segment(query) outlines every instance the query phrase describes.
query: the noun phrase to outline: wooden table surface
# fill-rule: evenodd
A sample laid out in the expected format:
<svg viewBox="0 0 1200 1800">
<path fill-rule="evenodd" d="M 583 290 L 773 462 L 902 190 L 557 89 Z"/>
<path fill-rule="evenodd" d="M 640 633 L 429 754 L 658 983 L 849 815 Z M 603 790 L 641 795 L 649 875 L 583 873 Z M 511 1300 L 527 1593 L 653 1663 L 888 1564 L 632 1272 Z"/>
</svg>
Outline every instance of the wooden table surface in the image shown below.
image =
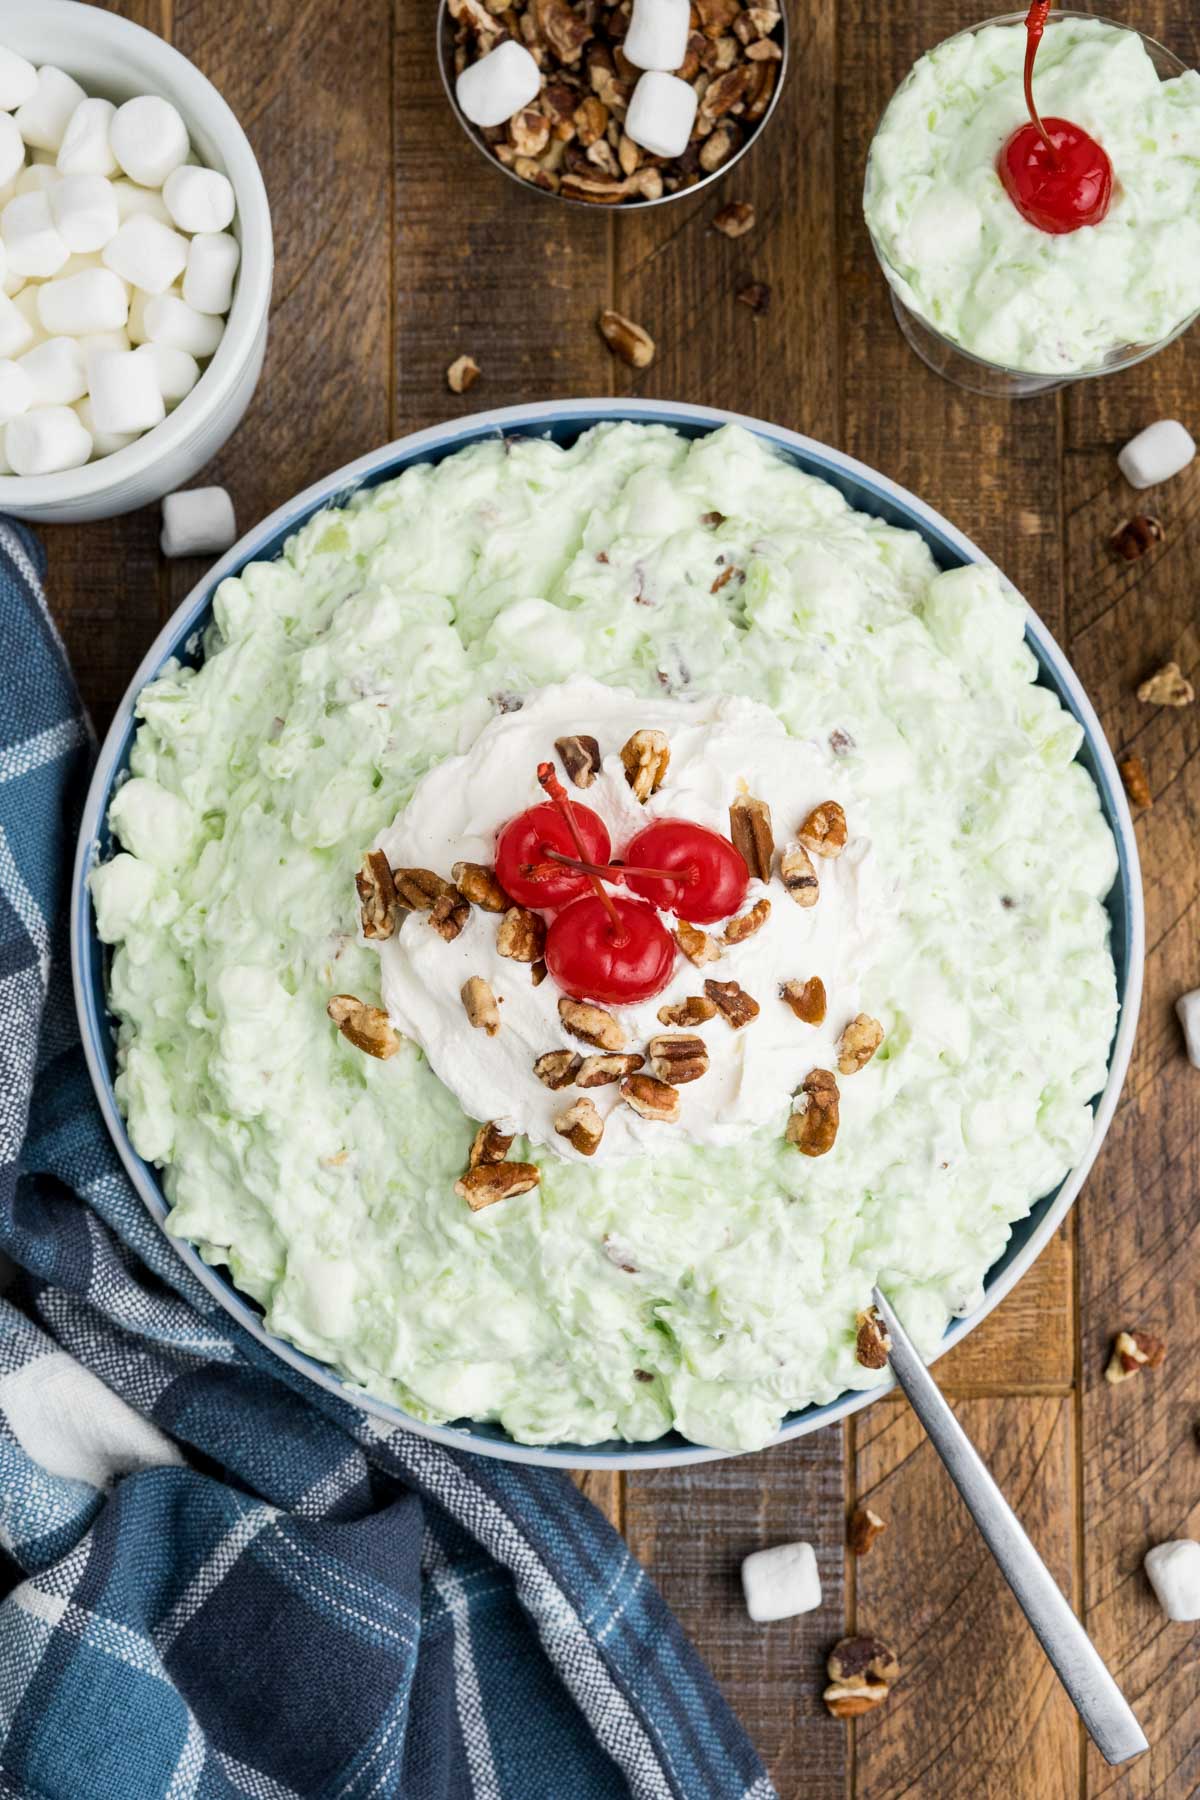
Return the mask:
<svg viewBox="0 0 1200 1800">
<path fill-rule="evenodd" d="M 859 200 L 867 141 L 888 95 L 921 50 L 980 16 L 979 0 L 917 0 L 894 10 L 878 0 L 790 0 L 793 70 L 769 133 L 716 191 L 638 216 L 588 215 L 541 199 L 486 169 L 450 117 L 434 64 L 434 0 L 257 0 L 120 0 L 116 8 L 175 41 L 224 91 L 256 147 L 273 205 L 278 263 L 268 367 L 247 418 L 209 473 L 231 489 L 243 529 L 326 471 L 402 433 L 484 407 L 541 398 L 634 393 L 737 409 L 813 434 L 909 486 L 967 531 L 1021 588 L 1074 661 L 1119 755 L 1135 749 L 1148 767 L 1155 805 L 1137 819 L 1148 914 L 1147 992 L 1124 1101 L 1074 1215 L 1013 1295 L 939 1369 L 939 1380 L 1133 1701 L 1153 1749 L 1118 1773 L 1093 1752 L 906 1404 L 893 1399 L 788 1447 L 695 1470 L 590 1479 L 586 1486 L 650 1567 L 760 1748 L 785 1798 L 1183 1796 L 1200 1792 L 1200 1634 L 1163 1620 L 1139 1568 L 1149 1542 L 1200 1532 L 1200 1353 L 1195 1224 L 1200 1193 L 1200 1074 L 1186 1063 L 1172 1001 L 1200 981 L 1200 713 L 1139 706 L 1136 683 L 1169 657 L 1200 681 L 1200 462 L 1143 503 L 1121 481 L 1114 453 L 1137 428 L 1164 415 L 1200 426 L 1198 334 L 1123 374 L 1015 405 L 970 397 L 929 374 L 899 338 L 863 226 Z M 49 531 L 53 599 L 89 706 L 102 727 L 154 631 L 203 569 L 161 561 L 156 509 L 108 523 Z M 738 1563 L 751 1548 L 800 1537 L 816 1543 L 826 1597 L 820 1612 L 766 1628 L 749 1624 L 739 1598 Z M 827 1718 L 820 1700 L 824 1650 L 849 1627 L 876 1631 L 896 1646 L 905 1670 L 887 1705 L 853 1726 Z M 1113 1389 L 1102 1378 L 1111 1336 L 1139 1325 L 1168 1340 L 1166 1366 Z M 606 304 L 645 324 L 659 344 L 654 366 L 637 375 L 609 356 L 594 323 Z M 1200 61 L 1200 12 L 1186 0 L 1146 0 L 1136 22 L 1190 62 Z M 1109 532 L 1146 503 L 1164 521 L 1166 542 L 1132 565 L 1113 560 Z M 843 1558 L 846 1511 L 865 1498 L 889 1525 L 867 1559 Z M 735 242 L 707 229 L 720 203 L 753 200 L 758 227 Z M 468 398 L 448 393 L 443 371 L 460 351 L 474 354 L 484 374 Z M 736 303 L 736 288 L 752 277 L 773 289 L 766 315 Z"/>
</svg>

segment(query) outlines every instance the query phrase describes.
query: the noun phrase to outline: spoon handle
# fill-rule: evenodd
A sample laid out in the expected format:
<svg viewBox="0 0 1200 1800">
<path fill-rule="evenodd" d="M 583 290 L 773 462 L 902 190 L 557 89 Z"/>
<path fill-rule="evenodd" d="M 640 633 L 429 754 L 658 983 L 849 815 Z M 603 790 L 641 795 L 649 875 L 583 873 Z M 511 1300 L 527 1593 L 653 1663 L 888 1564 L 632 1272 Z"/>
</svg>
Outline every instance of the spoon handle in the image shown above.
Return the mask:
<svg viewBox="0 0 1200 1800">
<path fill-rule="evenodd" d="M 938 1453 L 1088 1731 L 1108 1763 L 1117 1765 L 1148 1749 L 1148 1743 L 1132 1711 L 1099 1654 L 949 1406 L 885 1296 L 876 1288 L 872 1298 L 892 1338 L 891 1368 Z"/>
</svg>

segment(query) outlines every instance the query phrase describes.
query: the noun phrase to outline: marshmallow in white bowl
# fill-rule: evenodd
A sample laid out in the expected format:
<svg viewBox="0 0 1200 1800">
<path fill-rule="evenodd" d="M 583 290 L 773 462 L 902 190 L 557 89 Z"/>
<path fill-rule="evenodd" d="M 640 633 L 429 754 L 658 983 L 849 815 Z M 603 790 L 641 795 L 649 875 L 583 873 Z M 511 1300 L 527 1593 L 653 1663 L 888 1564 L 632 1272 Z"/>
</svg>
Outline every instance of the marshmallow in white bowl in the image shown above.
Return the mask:
<svg viewBox="0 0 1200 1800">
<path fill-rule="evenodd" d="M 14 299 L 6 295 L 0 295 L 0 357 L 12 359 L 32 347 L 34 340 L 34 331 Z"/>
<path fill-rule="evenodd" d="M 4 46 L 0 46 L 0 110 L 12 112 L 30 99 L 36 93 L 38 84 L 36 67 L 20 54 Z"/>
<path fill-rule="evenodd" d="M 107 177 L 117 173 L 118 165 L 111 147 L 111 123 L 116 111 L 114 103 L 99 97 L 90 97 L 81 102 L 69 119 L 56 159 L 56 167 L 63 176 L 84 175 Z"/>
<path fill-rule="evenodd" d="M 1179 997 L 1176 1002 L 1176 1012 L 1183 1030 L 1189 1061 L 1200 1070 L 1200 989 L 1196 989 Z"/>
<path fill-rule="evenodd" d="M 103 175 L 92 173 L 67 174 L 48 190 L 47 195 L 53 223 L 72 254 L 90 254 L 102 250 L 117 233 L 120 222 L 113 186 Z"/>
<path fill-rule="evenodd" d="M 117 109 L 110 127 L 110 140 L 113 153 L 122 170 L 135 182 L 145 187 L 160 188 L 174 171 L 186 161 L 191 146 L 183 118 L 170 102 L 155 95 L 143 95 L 127 101 Z"/>
<path fill-rule="evenodd" d="M 34 399 L 34 386 L 28 375 L 14 359 L 0 359 L 0 427 L 28 410 Z"/>
<path fill-rule="evenodd" d="M 224 331 L 224 320 L 220 317 L 199 312 L 180 297 L 170 292 L 154 296 L 145 303 L 143 316 L 146 340 L 185 350 L 197 358 L 207 358 L 215 353 Z"/>
<path fill-rule="evenodd" d="M 48 335 L 79 337 L 122 329 L 128 319 L 128 300 L 125 286 L 118 276 L 106 268 L 89 268 L 77 273 L 58 277 L 41 284 L 37 290 L 39 317 Z"/>
<path fill-rule="evenodd" d="M 163 527 L 160 542 L 163 555 L 170 558 L 198 555 L 212 555 L 226 551 L 236 540 L 236 521 L 231 497 L 224 488 L 212 487 L 181 491 L 165 496 L 162 505 Z"/>
<path fill-rule="evenodd" d="M 513 39 L 507 39 L 496 48 L 462 71 L 457 80 L 455 92 L 458 104 L 465 116 L 475 125 L 486 128 L 502 124 L 531 102 L 539 92 L 541 79 L 537 64 L 528 50 Z"/>
<path fill-rule="evenodd" d="M 235 211 L 235 198 L 232 186 L 227 177 L 218 171 L 184 164 L 169 175 L 162 189 L 163 201 L 175 224 L 180 230 L 190 234 L 223 232 L 233 219 Z"/>
<path fill-rule="evenodd" d="M 36 90 L 17 109 L 13 117 L 25 143 L 32 149 L 57 153 L 61 146 L 70 118 L 81 103 L 88 97 L 82 87 L 61 69 L 51 65 L 44 65 L 38 70 Z"/>
<path fill-rule="evenodd" d="M 1144 489 L 1167 480 L 1182 471 L 1195 458 L 1196 446 L 1191 435 L 1180 422 L 1173 420 L 1160 420 L 1147 427 L 1127 443 L 1120 452 L 1117 459 L 1120 470 L 1132 487 Z"/>
<path fill-rule="evenodd" d="M 153 362 L 159 389 L 168 410 L 185 398 L 199 379 L 200 369 L 197 360 L 187 352 L 164 344 L 144 342 L 137 347 L 136 354 Z"/>
<path fill-rule="evenodd" d="M 102 258 L 105 266 L 146 294 L 157 295 L 166 292 L 185 270 L 189 249 L 188 239 L 149 215 L 141 214 L 126 219 L 103 249 Z"/>
<path fill-rule="evenodd" d="M 112 186 L 118 212 L 119 222 L 124 223 L 126 219 L 137 214 L 144 214 L 154 218 L 166 226 L 171 226 L 173 221 L 159 190 L 142 187 L 131 181 L 122 179 L 113 181 Z"/>
<path fill-rule="evenodd" d="M 200 313 L 221 315 L 228 312 L 232 304 L 234 282 L 240 258 L 240 247 L 233 235 L 223 232 L 197 234 L 191 239 L 182 287 L 183 299 Z"/>
<path fill-rule="evenodd" d="M 1168 1619 L 1181 1622 L 1200 1620 L 1200 1543 L 1187 1539 L 1166 1542 L 1152 1547 L 1144 1557 L 1144 1570 Z"/>
<path fill-rule="evenodd" d="M 105 457 L 138 441 L 139 433 L 104 433 L 97 425 L 90 395 L 85 395 L 72 408 L 92 439 L 92 458 Z"/>
<path fill-rule="evenodd" d="M 625 130 L 630 139 L 655 155 L 672 158 L 682 155 L 689 143 L 699 100 L 690 84 L 669 73 L 648 70 L 640 76 L 629 103 L 625 123 Z"/>
<path fill-rule="evenodd" d="M 796 1542 L 754 1552 L 743 1561 L 741 1571 L 744 1596 L 750 1618 L 756 1622 L 771 1622 L 816 1609 L 821 1604 L 821 1587 L 814 1549 L 808 1542 Z"/>
<path fill-rule="evenodd" d="M 35 190 L 19 193 L 7 203 L 0 214 L 0 235 L 3 239 L 9 269 L 22 276 L 46 278 L 57 273 L 68 259 L 70 251 L 54 223 L 49 199 L 46 191 Z"/>
<path fill-rule="evenodd" d="M 35 407 L 69 407 L 87 391 L 87 373 L 84 355 L 76 339 L 68 336 L 48 337 L 19 358 L 19 364 L 33 384 Z"/>
<path fill-rule="evenodd" d="M 669 72 L 677 70 L 685 60 L 690 29 L 690 0 L 634 0 L 631 21 L 621 48 L 627 60 L 642 70 Z"/>
<path fill-rule="evenodd" d="M 8 113 L 0 113 L 0 185 L 4 185 L 15 181 L 25 164 L 25 145 L 13 118 Z"/>
<path fill-rule="evenodd" d="M 23 477 L 60 472 L 80 467 L 88 461 L 92 451 L 92 438 L 70 405 L 46 405 L 32 408 L 10 421 L 4 429 L 4 442 L 7 461 L 15 474 Z"/>
<path fill-rule="evenodd" d="M 154 363 L 132 351 L 106 351 L 95 358 L 90 367 L 90 399 L 97 429 L 106 435 L 144 432 L 162 422 L 166 411 Z"/>
</svg>

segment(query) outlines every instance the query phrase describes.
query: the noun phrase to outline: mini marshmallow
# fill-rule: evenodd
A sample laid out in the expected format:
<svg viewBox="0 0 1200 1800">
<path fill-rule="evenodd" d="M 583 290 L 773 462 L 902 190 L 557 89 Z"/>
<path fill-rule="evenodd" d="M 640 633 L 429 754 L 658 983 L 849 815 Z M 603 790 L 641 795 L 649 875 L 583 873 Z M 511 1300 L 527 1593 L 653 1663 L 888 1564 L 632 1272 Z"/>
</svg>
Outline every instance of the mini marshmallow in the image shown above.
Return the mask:
<svg viewBox="0 0 1200 1800">
<path fill-rule="evenodd" d="M 689 84 L 672 74 L 655 71 L 648 71 L 640 76 L 629 103 L 624 128 L 630 139 L 653 154 L 671 158 L 681 155 L 688 145 L 698 106 L 697 94 Z"/>
<path fill-rule="evenodd" d="M 1195 458 L 1196 446 L 1192 437 L 1182 424 L 1173 420 L 1160 420 L 1145 428 L 1124 446 L 1117 458 L 1119 469 L 1133 488 L 1144 489 L 1167 480 L 1182 471 Z"/>
<path fill-rule="evenodd" d="M 1189 1061 L 1200 1070 L 1200 988 L 1180 996 L 1176 1002 L 1176 1012 L 1183 1030 Z"/>
<path fill-rule="evenodd" d="M 634 0 L 631 21 L 621 48 L 627 60 L 642 70 L 669 72 L 677 70 L 684 63 L 690 31 L 690 0 Z"/>
<path fill-rule="evenodd" d="M 126 329 L 131 345 L 138 346 L 147 341 L 145 325 L 145 308 L 151 297 L 135 288 L 131 294 L 129 314 Z"/>
<path fill-rule="evenodd" d="M 225 314 L 231 306 L 234 280 L 240 257 L 240 248 L 236 239 L 226 232 L 198 234 L 191 240 L 182 289 L 184 300 L 199 312 L 213 314 Z"/>
<path fill-rule="evenodd" d="M 143 315 L 145 335 L 148 340 L 184 350 L 201 359 L 211 356 L 216 350 L 224 331 L 224 322 L 221 318 L 199 312 L 180 297 L 169 293 L 151 297 L 145 304 Z"/>
<path fill-rule="evenodd" d="M 7 424 L 4 435 L 5 453 L 14 473 L 20 476 L 33 476 L 77 468 L 87 463 L 92 451 L 92 437 L 69 405 L 47 405 L 33 408 Z"/>
<path fill-rule="evenodd" d="M 10 268 L 17 274 L 45 277 L 57 274 L 71 253 L 54 224 L 48 197 L 44 192 L 21 193 L 8 203 L 0 214 L 0 234 L 3 238 Z"/>
<path fill-rule="evenodd" d="M 32 283 L 23 288 L 14 300 L 14 304 L 25 322 L 31 335 L 25 349 L 32 348 L 46 341 L 48 335 L 42 326 L 38 304 L 37 283 Z"/>
<path fill-rule="evenodd" d="M 87 391 L 87 374 L 83 353 L 75 339 L 56 335 L 37 345 L 19 358 L 19 364 L 33 384 L 35 408 L 69 406 Z"/>
<path fill-rule="evenodd" d="M 742 1562 L 741 1571 L 744 1596 L 750 1618 L 759 1623 L 774 1621 L 816 1609 L 821 1604 L 821 1589 L 815 1554 L 812 1545 L 805 1541 L 770 1548 L 753 1553 Z"/>
<path fill-rule="evenodd" d="M 56 159 L 56 167 L 64 176 L 85 175 L 109 177 L 117 172 L 118 165 L 112 152 L 110 138 L 111 123 L 117 109 L 111 101 L 97 97 L 89 97 L 78 106 L 69 120 Z"/>
<path fill-rule="evenodd" d="M 122 170 L 135 182 L 147 187 L 160 188 L 172 172 L 186 161 L 190 148 L 187 130 L 181 115 L 171 103 L 157 96 L 140 96 L 124 103 L 116 112 L 110 127 L 111 148 Z"/>
<path fill-rule="evenodd" d="M 84 334 L 76 340 L 84 357 L 85 369 L 89 390 L 92 384 L 92 367 L 95 360 L 101 355 L 113 352 L 127 353 L 132 347 L 126 331 L 121 329 L 109 331 Z M 86 419 L 89 431 L 93 427 Z"/>
<path fill-rule="evenodd" d="M 155 368 L 158 386 L 168 410 L 179 403 L 191 390 L 199 379 L 200 369 L 196 359 L 187 352 L 161 343 L 143 343 L 137 348 L 136 355 L 152 360 Z"/>
<path fill-rule="evenodd" d="M 104 434 L 141 432 L 152 428 L 163 420 L 166 411 L 154 364 L 133 351 L 101 353 L 92 361 L 90 369 L 90 395 L 96 427 Z"/>
<path fill-rule="evenodd" d="M 36 91 L 14 112 L 16 124 L 25 143 L 34 149 L 57 153 L 63 141 L 67 126 L 76 109 L 88 98 L 81 86 L 62 70 L 50 65 L 44 65 L 38 70 Z"/>
<path fill-rule="evenodd" d="M 73 254 L 90 254 L 102 250 L 117 233 L 120 223 L 116 200 L 111 183 L 99 174 L 70 174 L 49 190 L 48 197 L 54 225 Z"/>
<path fill-rule="evenodd" d="M 148 215 L 137 215 L 126 220 L 103 250 L 102 259 L 106 267 L 149 295 L 165 293 L 182 273 L 188 261 L 188 239 Z"/>
<path fill-rule="evenodd" d="M 15 181 L 25 165 L 25 146 L 17 126 L 10 114 L 0 112 L 0 183 L 7 184 Z"/>
<path fill-rule="evenodd" d="M 37 71 L 34 65 L 22 56 L 8 48 L 0 46 L 0 110 L 11 112 L 31 99 L 37 91 L 38 83 Z"/>
<path fill-rule="evenodd" d="M 455 92 L 458 105 L 466 117 L 477 126 L 487 128 L 502 124 L 531 102 L 539 92 L 541 79 L 537 64 L 528 50 L 513 39 L 507 39 L 486 55 L 464 69 L 457 79 Z"/>
<path fill-rule="evenodd" d="M 176 492 L 165 496 L 162 505 L 163 527 L 160 540 L 162 554 L 166 557 L 176 557 L 220 554 L 235 542 L 237 534 L 233 503 L 227 491 L 219 486 Z"/>
<path fill-rule="evenodd" d="M 107 269 L 98 268 L 44 282 L 38 290 L 39 313 L 43 326 L 51 336 L 66 335 L 77 337 L 96 332 L 106 332 L 123 328 L 128 318 L 128 304 L 125 286 L 118 276 Z"/>
<path fill-rule="evenodd" d="M 1145 1556 L 1143 1566 L 1154 1592 L 1168 1619 L 1187 1623 L 1200 1619 L 1200 1543 L 1187 1539 L 1166 1542 L 1152 1547 Z"/>
<path fill-rule="evenodd" d="M 35 192 L 46 192 L 56 185 L 62 178 L 54 164 L 35 164 L 26 167 L 18 177 L 14 185 L 14 193 L 19 195 Z"/>
<path fill-rule="evenodd" d="M 1 359 L 0 364 L 0 425 L 6 424 L 13 418 L 25 412 L 34 402 L 34 386 L 27 373 L 13 359 Z"/>
<path fill-rule="evenodd" d="M 96 426 L 94 410 L 90 396 L 85 396 L 75 403 L 72 409 L 92 438 L 92 457 L 105 457 L 137 441 L 139 433 L 104 433 Z"/>
<path fill-rule="evenodd" d="M 171 216 L 164 203 L 160 192 L 142 187 L 126 179 L 112 182 L 120 223 L 140 213 L 154 218 L 166 226 L 172 226 Z"/>
<path fill-rule="evenodd" d="M 226 176 L 217 171 L 186 164 L 173 171 L 164 184 L 162 192 L 164 202 L 175 224 L 180 230 L 190 233 L 222 233 L 234 218 L 235 197 L 232 185 Z"/>
<path fill-rule="evenodd" d="M 15 301 L 7 295 L 0 295 L 0 357 L 11 358 L 32 347 L 34 340 L 34 331 Z"/>
</svg>

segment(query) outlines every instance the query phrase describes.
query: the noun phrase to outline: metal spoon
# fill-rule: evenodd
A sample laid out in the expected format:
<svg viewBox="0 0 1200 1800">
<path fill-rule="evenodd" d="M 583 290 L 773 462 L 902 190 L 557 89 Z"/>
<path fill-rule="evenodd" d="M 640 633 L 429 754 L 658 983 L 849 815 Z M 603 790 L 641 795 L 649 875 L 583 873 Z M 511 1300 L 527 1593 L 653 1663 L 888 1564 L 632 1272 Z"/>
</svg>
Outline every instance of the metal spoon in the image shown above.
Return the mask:
<svg viewBox="0 0 1200 1800">
<path fill-rule="evenodd" d="M 876 1287 L 873 1301 L 892 1338 L 890 1362 L 896 1377 L 960 1493 L 1057 1674 L 1100 1752 L 1110 1764 L 1120 1764 L 1148 1749 L 1147 1740 L 1117 1684 L 943 1396 L 885 1295 Z"/>
</svg>

